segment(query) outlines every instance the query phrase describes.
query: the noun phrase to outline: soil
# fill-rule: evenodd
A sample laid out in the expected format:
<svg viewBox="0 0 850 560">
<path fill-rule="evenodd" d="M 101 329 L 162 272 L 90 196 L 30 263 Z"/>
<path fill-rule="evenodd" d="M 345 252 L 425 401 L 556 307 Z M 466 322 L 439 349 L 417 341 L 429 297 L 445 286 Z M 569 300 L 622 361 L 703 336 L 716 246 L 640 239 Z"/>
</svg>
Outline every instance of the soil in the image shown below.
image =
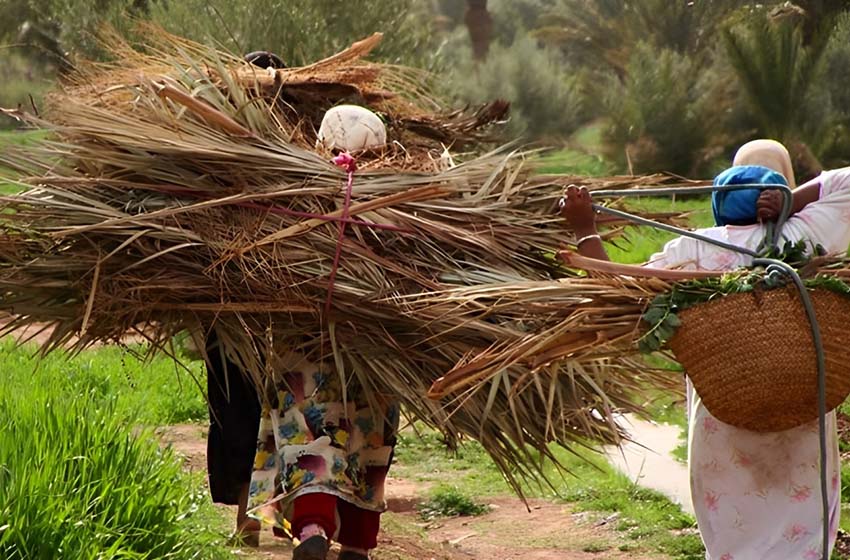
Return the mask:
<svg viewBox="0 0 850 560">
<path fill-rule="evenodd" d="M 389 512 L 383 516 L 379 547 L 372 555 L 375 560 L 586 560 L 616 559 L 657 560 L 665 557 L 656 555 L 642 555 L 619 549 L 624 542 L 604 520 L 598 521 L 589 516 L 572 512 L 569 505 L 537 500 L 529 501 L 529 509 L 518 499 L 509 495 L 490 500 L 490 512 L 479 516 L 447 518 L 426 522 L 421 519 L 416 507 L 426 494 L 428 487 L 414 481 L 390 477 L 387 486 Z M 157 429 L 161 440 L 183 456 L 186 468 L 193 471 L 205 470 L 206 428 L 198 425 L 176 425 Z M 287 560 L 291 558 L 291 545 L 287 540 L 275 538 L 271 532 L 263 532 L 260 548 L 243 548 L 238 551 L 240 556 L 254 560 Z M 232 508 L 221 506 L 233 520 L 235 513 Z M 336 552 L 332 551 L 331 560 L 336 560 Z"/>
</svg>

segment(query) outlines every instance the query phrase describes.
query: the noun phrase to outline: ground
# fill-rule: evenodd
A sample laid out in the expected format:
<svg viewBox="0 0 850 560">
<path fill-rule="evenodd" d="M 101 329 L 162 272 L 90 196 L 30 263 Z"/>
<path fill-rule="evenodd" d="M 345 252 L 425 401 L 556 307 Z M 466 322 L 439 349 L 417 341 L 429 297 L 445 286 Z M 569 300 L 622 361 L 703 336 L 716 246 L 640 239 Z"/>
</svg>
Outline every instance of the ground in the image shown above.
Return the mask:
<svg viewBox="0 0 850 560">
<path fill-rule="evenodd" d="M 662 559 L 660 555 L 637 555 L 629 550 L 629 545 L 613 531 L 608 520 L 573 512 L 568 504 L 550 502 L 542 500 L 529 500 L 527 509 L 520 499 L 510 496 L 499 496 L 488 500 L 490 512 L 474 517 L 457 517 L 423 521 L 416 508 L 428 489 L 427 485 L 392 476 L 388 481 L 388 503 L 390 511 L 384 516 L 378 551 L 374 557 L 378 560 L 594 560 L 627 558 L 639 560 Z M 186 469 L 201 471 L 205 470 L 206 428 L 195 423 L 158 428 L 157 432 L 163 442 L 172 446 L 183 458 Z M 291 558 L 291 547 L 287 541 L 274 538 L 270 531 L 263 534 L 260 549 L 240 549 L 239 554 L 252 560 L 282 560 Z M 231 523 L 234 515 L 233 509 L 221 506 Z"/>
</svg>

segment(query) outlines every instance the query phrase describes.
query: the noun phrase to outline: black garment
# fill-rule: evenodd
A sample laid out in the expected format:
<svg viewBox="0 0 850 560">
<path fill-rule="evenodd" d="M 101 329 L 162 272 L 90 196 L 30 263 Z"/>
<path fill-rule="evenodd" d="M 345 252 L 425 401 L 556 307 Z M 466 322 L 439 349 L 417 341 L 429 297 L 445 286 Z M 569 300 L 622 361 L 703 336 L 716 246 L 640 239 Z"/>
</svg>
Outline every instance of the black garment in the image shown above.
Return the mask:
<svg viewBox="0 0 850 560">
<path fill-rule="evenodd" d="M 287 68 L 287 66 L 279 56 L 268 51 L 254 51 L 244 56 L 243 59 L 249 63 L 264 69 L 269 68 L 280 69 Z"/>
<path fill-rule="evenodd" d="M 206 341 L 207 364 L 207 385 L 210 408 L 210 424 L 207 449 L 207 457 L 210 491 L 214 502 L 237 506 L 241 486 L 250 483 L 256 449 L 261 412 L 258 395 L 254 386 L 236 365 L 225 357 L 219 346 L 215 331 L 211 331 Z"/>
</svg>

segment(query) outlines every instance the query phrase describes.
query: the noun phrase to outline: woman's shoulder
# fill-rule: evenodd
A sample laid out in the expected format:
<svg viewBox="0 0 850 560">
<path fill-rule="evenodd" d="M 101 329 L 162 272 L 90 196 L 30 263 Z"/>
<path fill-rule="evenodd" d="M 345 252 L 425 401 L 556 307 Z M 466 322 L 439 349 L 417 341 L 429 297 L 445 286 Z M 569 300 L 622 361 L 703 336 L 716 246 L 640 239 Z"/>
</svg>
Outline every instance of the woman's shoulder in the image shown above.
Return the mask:
<svg viewBox="0 0 850 560">
<path fill-rule="evenodd" d="M 821 196 L 833 191 L 840 190 L 846 190 L 850 189 L 850 166 L 836 169 L 823 171 L 816 179 L 821 185 Z"/>
</svg>

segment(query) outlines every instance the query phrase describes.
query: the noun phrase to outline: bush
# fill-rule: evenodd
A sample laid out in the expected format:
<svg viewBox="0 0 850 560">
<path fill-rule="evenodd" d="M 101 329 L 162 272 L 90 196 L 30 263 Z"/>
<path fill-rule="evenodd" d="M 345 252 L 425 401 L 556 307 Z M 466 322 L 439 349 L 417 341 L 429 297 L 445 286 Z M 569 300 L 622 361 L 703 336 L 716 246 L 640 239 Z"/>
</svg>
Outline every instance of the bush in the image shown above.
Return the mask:
<svg viewBox="0 0 850 560">
<path fill-rule="evenodd" d="M 169 452 L 162 451 L 148 433 L 135 434 L 131 426 L 124 424 L 112 405 L 95 406 L 91 402 L 99 400 L 98 389 L 93 387 L 88 394 L 66 395 L 45 384 L 33 384 L 23 390 L 20 384 L 10 388 L 8 383 L 0 398 L 0 556 L 12 560 L 31 558 L 70 558 L 209 559 L 226 557 L 226 551 L 215 543 L 219 538 L 207 524 L 213 515 L 211 505 L 204 496 L 200 482 L 182 472 L 180 462 Z"/>
<path fill-rule="evenodd" d="M 822 147 L 822 161 L 827 168 L 834 168 L 850 165 L 850 89 L 846 85 L 846 77 L 850 69 L 850 13 L 840 17 L 831 37 L 824 56 L 824 68 L 815 85 L 815 90 L 828 95 L 829 101 L 827 107 L 831 110 L 828 118 L 831 125 L 827 134 L 826 141 Z"/>
<path fill-rule="evenodd" d="M 432 492 L 430 499 L 419 507 L 420 514 L 424 519 L 429 520 L 439 517 L 468 516 L 477 516 L 489 512 L 489 506 L 481 504 L 464 494 L 456 488 L 448 486 L 441 486 Z"/>
<path fill-rule="evenodd" d="M 585 122 L 581 101 L 580 79 L 562 61 L 557 51 L 539 46 L 533 39 L 521 38 L 509 47 L 494 46 L 486 62 L 476 66 L 468 50 L 460 49 L 461 56 L 445 85 L 447 95 L 455 95 L 460 102 L 478 103 L 499 98 L 511 101 L 511 118 L 508 131 L 512 136 L 523 135 L 533 139 L 567 136 Z"/>
<path fill-rule="evenodd" d="M 640 44 L 630 57 L 624 82 L 612 77 L 603 101 L 605 112 L 610 116 L 610 125 L 604 136 L 608 155 L 623 168 L 631 168 L 635 173 L 665 171 L 691 176 L 697 173 L 707 162 L 711 148 L 712 126 L 718 119 L 717 109 L 712 103 L 712 83 L 715 79 L 712 73 L 696 67 L 687 56 L 664 49 L 658 49 L 646 44 Z"/>
</svg>

